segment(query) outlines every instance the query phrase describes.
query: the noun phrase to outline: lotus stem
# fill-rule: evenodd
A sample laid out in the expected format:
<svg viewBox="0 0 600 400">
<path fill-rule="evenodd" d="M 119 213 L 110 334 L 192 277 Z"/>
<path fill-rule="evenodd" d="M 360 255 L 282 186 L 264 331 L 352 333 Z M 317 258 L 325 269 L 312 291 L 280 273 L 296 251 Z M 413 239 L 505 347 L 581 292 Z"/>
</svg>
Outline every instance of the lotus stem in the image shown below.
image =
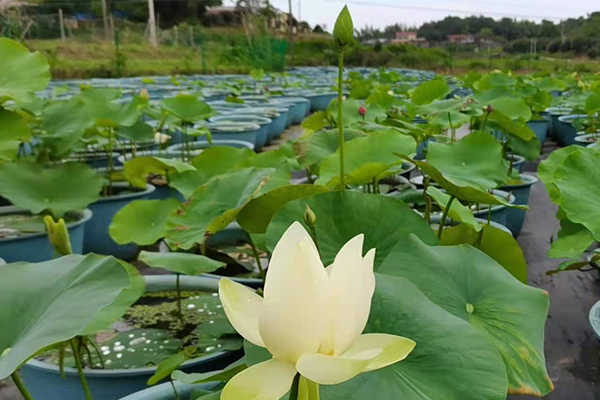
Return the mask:
<svg viewBox="0 0 600 400">
<path fill-rule="evenodd" d="M 175 397 L 176 400 L 181 400 L 177 390 L 175 386 L 173 381 L 171 379 L 170 381 Z"/>
<path fill-rule="evenodd" d="M 90 389 L 82 366 L 80 354 L 78 348 L 78 338 L 73 338 L 70 342 L 72 351 L 74 356 L 76 366 L 81 383 L 86 399 L 87 400 L 92 400 Z"/>
<path fill-rule="evenodd" d="M 340 191 L 344 191 L 345 189 L 344 146 L 344 140 L 343 113 L 342 109 L 343 97 L 343 76 L 344 54 L 344 49 L 341 47 L 339 56 L 338 75 L 338 118 L 337 125 L 339 133 L 340 164 Z"/>
<path fill-rule="evenodd" d="M 33 400 L 33 398 L 27 389 L 19 374 L 18 375 L 18 371 L 14 371 L 11 375 L 11 377 L 15 385 L 25 400 Z"/>
<path fill-rule="evenodd" d="M 112 134 L 112 130 L 110 127 L 108 130 L 108 152 L 107 167 L 109 187 L 108 194 L 110 195 L 114 194 L 112 192 L 113 188 L 112 183 L 112 178 L 114 169 L 113 160 L 113 149 Z"/>
<path fill-rule="evenodd" d="M 429 223 L 430 223 L 432 207 L 431 197 L 427 194 L 427 191 L 430 184 L 430 177 L 426 176 L 423 181 L 424 187 L 425 209 L 425 215 L 424 217 L 428 224 Z"/>
<path fill-rule="evenodd" d="M 178 272 L 176 275 L 176 284 L 177 300 L 177 304 L 178 316 L 180 320 L 182 327 L 184 326 L 184 322 L 182 310 L 181 297 L 180 279 L 180 275 Z"/>
<path fill-rule="evenodd" d="M 266 283 L 266 273 L 264 269 L 260 260 L 260 258 L 257 247 L 256 246 L 252 240 L 250 240 L 250 244 L 252 248 L 253 254 L 254 257 L 257 263 L 257 264 L 261 278 L 263 281 L 263 283 Z"/>
<path fill-rule="evenodd" d="M 296 374 L 292 383 L 292 386 L 290 391 L 289 400 L 299 400 L 299 388 L 300 374 Z"/>
<path fill-rule="evenodd" d="M 449 200 L 443 212 L 443 213 L 438 230 L 438 234 L 437 235 L 439 240 L 441 240 L 444 227 L 450 208 L 455 198 L 455 196 L 451 195 Z"/>
</svg>

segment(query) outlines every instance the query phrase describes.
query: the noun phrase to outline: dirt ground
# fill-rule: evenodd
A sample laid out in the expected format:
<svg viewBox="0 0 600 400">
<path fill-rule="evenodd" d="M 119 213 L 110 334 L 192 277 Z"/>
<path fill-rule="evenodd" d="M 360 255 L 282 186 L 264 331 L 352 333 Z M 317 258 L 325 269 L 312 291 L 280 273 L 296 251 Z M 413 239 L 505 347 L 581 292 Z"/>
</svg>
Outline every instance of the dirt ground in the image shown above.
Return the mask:
<svg viewBox="0 0 600 400">
<path fill-rule="evenodd" d="M 546 254 L 550 246 L 551 237 L 557 233 L 559 225 L 555 217 L 557 208 L 550 200 L 543 184 L 539 182 L 533 188 L 529 204 L 531 208 L 528 212 L 524 228 L 518 240 L 522 247 L 529 266 L 529 284 L 547 290 L 550 295 L 551 304 L 546 329 L 546 343 L 545 347 L 547 364 L 550 376 L 557 389 L 545 398 L 552 400 L 600 400 L 600 343 L 595 337 L 588 323 L 588 313 L 591 307 L 600 297 L 600 290 L 597 272 L 587 273 L 577 272 L 565 273 L 549 277 L 546 272 L 555 268 L 561 261 L 548 259 Z M 0 400 L 20 400 L 20 397 L 12 385 L 0 382 Z M 296 128 L 285 133 L 285 139 L 297 137 L 301 134 L 301 129 Z M 544 148 L 542 160 L 556 147 L 550 141 Z M 526 167 L 527 171 L 534 173 L 537 169 L 537 163 L 529 163 Z M 524 396 L 509 396 L 511 400 L 531 398 Z"/>
</svg>

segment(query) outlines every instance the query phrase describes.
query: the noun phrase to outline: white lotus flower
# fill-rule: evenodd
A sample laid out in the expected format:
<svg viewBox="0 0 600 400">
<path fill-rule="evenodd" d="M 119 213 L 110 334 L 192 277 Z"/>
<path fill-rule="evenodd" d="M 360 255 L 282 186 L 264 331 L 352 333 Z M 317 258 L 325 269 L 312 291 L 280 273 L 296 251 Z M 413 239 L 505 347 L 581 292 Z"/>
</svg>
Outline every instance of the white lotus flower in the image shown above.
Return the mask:
<svg viewBox="0 0 600 400">
<path fill-rule="evenodd" d="M 167 141 L 171 140 L 171 136 L 157 132 L 156 131 L 154 138 L 155 143 L 159 144 L 163 144 L 169 142 Z"/>
<path fill-rule="evenodd" d="M 332 385 L 344 382 L 363 372 L 382 368 L 404 359 L 415 348 L 415 342 L 402 337 L 385 334 L 362 334 L 368 319 L 375 283 L 373 268 L 375 248 L 362 257 L 363 235 L 356 236 L 342 247 L 331 266 L 324 268 L 314 242 L 300 223 L 295 222 L 285 233 L 275 248 L 269 266 L 263 298 L 244 286 L 224 278 L 219 282 L 219 294 L 226 314 L 235 329 L 248 341 L 269 351 L 274 358 L 244 370 L 228 382 L 221 395 L 221 400 L 243 400 L 247 399 L 278 400 L 288 392 L 297 373 L 301 374 L 300 390 L 311 391 L 318 390 L 318 384 Z"/>
</svg>

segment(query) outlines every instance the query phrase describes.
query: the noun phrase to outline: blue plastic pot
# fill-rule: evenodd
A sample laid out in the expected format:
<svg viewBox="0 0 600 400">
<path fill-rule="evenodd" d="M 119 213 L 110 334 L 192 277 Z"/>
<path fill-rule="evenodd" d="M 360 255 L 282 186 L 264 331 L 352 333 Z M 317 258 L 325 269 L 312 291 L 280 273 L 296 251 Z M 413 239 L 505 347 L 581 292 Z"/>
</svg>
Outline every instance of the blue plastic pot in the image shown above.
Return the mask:
<svg viewBox="0 0 600 400">
<path fill-rule="evenodd" d="M 87 152 L 73 153 L 67 161 L 72 161 L 84 163 L 91 167 L 95 169 L 100 168 L 107 168 L 109 156 L 107 152 L 101 151 L 97 152 Z M 113 161 L 116 164 L 119 153 L 113 151 L 112 155 Z"/>
<path fill-rule="evenodd" d="M 558 118 L 557 131 L 557 135 L 556 139 L 559 145 L 563 146 L 567 146 L 572 145 L 577 143 L 575 140 L 578 131 L 572 123 L 574 121 L 580 119 L 587 119 L 589 116 L 581 114 L 583 115 L 573 115 L 561 116 Z"/>
<path fill-rule="evenodd" d="M 507 226 L 508 212 L 508 208 L 503 205 L 493 205 L 491 208 L 490 220 L 497 223 L 502 225 Z M 515 197 L 511 194 L 507 192 L 499 190 L 492 190 L 492 194 L 497 197 L 500 197 L 506 200 L 510 204 L 515 203 Z M 489 209 L 486 209 L 478 212 L 476 211 L 473 213 L 476 218 L 480 218 L 487 221 L 488 217 Z"/>
<path fill-rule="evenodd" d="M 526 160 L 525 158 L 515 154 L 511 154 L 513 155 L 508 155 L 507 160 L 509 162 L 511 157 L 513 160 L 513 169 L 521 174 L 524 170 Z"/>
<path fill-rule="evenodd" d="M 594 144 L 599 140 L 600 140 L 600 133 L 595 133 L 591 134 L 580 134 L 576 136 L 575 140 L 577 145 L 587 147 L 589 147 L 589 145 Z"/>
<path fill-rule="evenodd" d="M 286 115 L 287 117 L 286 124 L 286 128 L 288 128 L 294 123 L 296 116 L 296 109 L 299 107 L 296 107 L 295 103 L 290 102 L 286 103 L 280 102 L 273 100 L 264 104 L 267 107 L 286 108 L 288 111 Z"/>
<path fill-rule="evenodd" d="M 291 123 L 294 125 L 298 125 L 302 123 L 307 114 L 306 113 L 307 110 L 310 110 L 310 101 L 306 99 L 300 98 L 275 98 L 271 101 L 276 104 L 282 105 L 286 107 L 293 107 L 289 109 L 292 114 L 292 119 Z M 295 100 L 293 99 L 300 99 L 304 100 L 303 102 Z"/>
<path fill-rule="evenodd" d="M 503 231 L 509 234 L 512 232 L 505 226 L 494 221 L 490 221 L 490 225 L 495 228 Z M 439 225 L 441 221 L 441 214 L 435 214 L 430 216 L 431 223 Z M 451 227 L 459 224 L 459 223 L 447 217 L 445 224 L 445 226 Z M 483 225 L 487 225 L 487 219 L 475 218 L 476 221 Z"/>
<path fill-rule="evenodd" d="M 323 111 L 327 110 L 328 107 L 331 102 L 332 101 L 337 98 L 338 94 L 333 92 L 329 93 L 316 93 L 312 94 L 310 93 L 304 96 L 310 101 L 311 106 L 310 107 L 313 112 Z"/>
<path fill-rule="evenodd" d="M 114 242 L 109 234 L 109 227 L 115 214 L 132 201 L 148 199 L 154 191 L 155 187 L 148 184 L 146 190 L 106 197 L 102 198 L 89 206 L 93 213 L 93 217 L 89 222 L 85 231 L 84 252 L 87 253 L 91 252 L 106 255 L 111 255 L 124 260 L 129 260 L 134 258 L 138 251 L 138 246 L 133 244 L 121 245 Z M 129 188 L 128 183 L 117 182 L 112 184 L 114 188 L 127 190 Z"/>
<path fill-rule="evenodd" d="M 210 130 L 213 140 L 225 140 L 244 141 L 253 144 L 255 152 L 263 149 L 259 144 L 264 143 L 260 136 L 261 126 L 255 123 L 239 122 L 215 122 L 207 124 L 207 128 Z"/>
<path fill-rule="evenodd" d="M 246 141 L 234 140 L 215 140 L 213 137 L 212 144 L 205 140 L 200 140 L 189 144 L 189 150 L 186 154 L 189 159 L 192 159 L 197 156 L 205 149 L 211 147 L 223 147 L 246 148 L 254 150 L 254 144 Z M 179 144 L 168 147 L 166 151 L 171 154 L 181 156 L 183 144 Z"/>
<path fill-rule="evenodd" d="M 547 114 L 547 116 L 549 123 L 548 129 L 548 133 L 550 137 L 556 140 L 558 133 L 558 120 L 560 116 L 568 115 L 572 112 L 572 108 L 557 107 L 553 107 L 545 110 Z"/>
<path fill-rule="evenodd" d="M 151 388 L 146 389 L 123 398 L 120 400 L 175 400 L 173 388 L 170 383 L 165 383 Z M 175 382 L 175 387 L 181 400 L 193 400 L 191 397 L 197 389 L 210 391 L 216 385 L 214 384 L 185 385 L 180 382 Z"/>
<path fill-rule="evenodd" d="M 260 128 L 258 132 L 255 147 L 255 151 L 261 151 L 269 140 L 270 138 L 269 134 L 271 125 L 273 121 L 269 118 L 251 114 L 242 114 L 232 113 L 227 115 L 212 117 L 208 122 L 215 123 L 213 122 L 227 123 L 231 122 L 235 123 L 237 122 L 258 124 Z"/>
<path fill-rule="evenodd" d="M 66 379 L 62 379 L 57 365 L 31 360 L 20 369 L 20 373 L 33 398 L 48 400 L 69 400 L 84 399 L 84 395 L 76 368 L 65 368 Z M 94 400 L 117 400 L 129 395 L 146 389 L 148 380 L 156 371 L 156 367 L 148 367 L 123 370 L 86 370 L 85 374 Z M 185 362 L 180 369 L 188 373 L 198 373 L 214 371 L 222 369 L 234 362 L 241 357 L 242 352 L 223 351 Z M 187 290 L 217 292 L 218 281 L 211 279 L 200 277 L 181 276 L 180 280 L 181 290 Z M 176 275 L 145 276 L 147 292 L 155 292 L 176 289 Z"/>
<path fill-rule="evenodd" d="M 515 198 L 515 204 L 520 205 L 528 205 L 532 186 L 539 181 L 535 176 L 527 174 L 521 174 L 521 178 L 524 182 L 520 184 L 501 186 L 501 190 L 511 193 Z M 509 208 L 507 211 L 507 216 L 506 225 L 510 230 L 514 237 L 518 237 L 520 234 L 524 225 L 526 215 L 526 211 L 513 208 Z"/>
<path fill-rule="evenodd" d="M 270 143 L 274 139 L 280 136 L 286 129 L 288 109 L 282 108 L 262 108 L 259 107 L 255 108 L 250 108 L 237 111 L 232 114 L 237 115 L 256 115 L 265 117 L 271 119 L 272 123 L 269 125 L 269 129 L 267 137 L 267 143 Z"/>
<path fill-rule="evenodd" d="M 548 121 L 548 120 L 543 119 L 545 120 L 532 120 L 527 123 L 529 127 L 535 134 L 538 139 L 542 145 L 544 144 L 546 140 L 549 122 Z"/>
<path fill-rule="evenodd" d="M 32 263 L 52 260 L 54 255 L 54 247 L 50 244 L 46 232 L 39 233 L 27 234 L 14 238 L 0 239 L 0 258 L 5 260 L 8 263 L 23 261 Z M 87 209 L 81 212 L 72 212 L 71 214 L 77 217 L 77 221 L 69 224 L 67 226 L 73 252 L 77 254 L 83 253 L 85 227 L 92 217 L 92 211 Z M 0 216 L 17 214 L 26 215 L 31 215 L 31 213 L 13 206 L 8 206 L 4 207 L 0 207 Z"/>
</svg>

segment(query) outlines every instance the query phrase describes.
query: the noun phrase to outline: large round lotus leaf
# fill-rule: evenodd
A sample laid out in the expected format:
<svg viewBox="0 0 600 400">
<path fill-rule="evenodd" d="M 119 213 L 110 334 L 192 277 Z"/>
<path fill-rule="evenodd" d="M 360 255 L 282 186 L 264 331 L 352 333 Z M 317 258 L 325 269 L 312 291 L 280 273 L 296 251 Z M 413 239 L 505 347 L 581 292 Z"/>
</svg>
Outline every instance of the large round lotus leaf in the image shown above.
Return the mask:
<svg viewBox="0 0 600 400">
<path fill-rule="evenodd" d="M 41 115 L 42 123 L 42 127 L 46 134 L 42 136 L 42 140 L 49 145 L 52 150 L 56 155 L 60 156 L 71 151 L 73 146 L 81 139 L 88 128 L 92 127 L 94 123 L 88 115 L 82 111 L 82 106 L 80 101 L 75 98 L 65 101 L 61 101 L 51 104 L 44 108 Z"/>
<path fill-rule="evenodd" d="M 554 176 L 554 182 L 560 193 L 559 205 L 571 222 L 582 224 L 591 232 L 596 240 L 600 240 L 600 151 L 578 151 L 568 156 L 559 166 Z"/>
<path fill-rule="evenodd" d="M 485 132 L 475 132 L 466 136 L 457 142 L 447 144 L 434 142 L 429 144 L 427 156 L 428 163 L 442 172 L 447 180 L 458 186 L 470 186 L 482 190 L 488 190 L 497 187 L 506 181 L 508 169 L 502 154 L 502 148 L 495 138 Z"/>
<path fill-rule="evenodd" d="M 430 247 L 413 236 L 397 245 L 379 268 L 380 273 L 403 277 L 415 284 L 430 300 L 448 312 L 466 321 L 477 330 L 493 344 L 504 361 L 507 373 L 510 393 L 544 396 L 554 389 L 546 371 L 543 345 L 544 341 L 544 330 L 549 304 L 548 292 L 525 285 L 510 275 L 505 269 L 479 250 L 469 245 Z"/>
<path fill-rule="evenodd" d="M 540 179 L 544 183 L 552 201 L 556 203 L 560 200 L 560 194 L 557 187 L 554 184 L 554 179 L 556 172 L 565 159 L 575 152 L 584 151 L 591 151 L 579 146 L 568 146 L 551 152 L 547 159 L 541 162 L 538 169 L 538 175 Z"/>
<path fill-rule="evenodd" d="M 295 141 L 293 145 L 294 151 L 297 155 L 300 166 L 307 167 L 317 164 L 326 157 L 336 152 L 339 147 L 339 132 L 336 130 L 324 130 L 315 133 L 309 136 L 302 137 Z M 344 134 L 345 142 L 364 135 L 364 133 L 360 131 L 352 129 L 345 129 Z"/>
<path fill-rule="evenodd" d="M 177 96 L 161 100 L 162 107 L 185 122 L 193 122 L 205 119 L 214 114 L 214 112 L 210 106 L 204 102 L 199 100 L 196 96 L 185 94 L 179 94 Z"/>
<path fill-rule="evenodd" d="M 406 359 L 383 369 L 365 373 L 343 384 L 334 386 L 321 386 L 322 398 L 334 400 L 387 399 L 418 400 L 502 400 L 506 398 L 507 388 L 506 370 L 498 353 L 488 339 L 469 324 L 445 311 L 434 304 L 410 282 L 402 278 L 377 274 L 377 284 L 365 333 L 386 333 L 410 338 L 416 342 L 416 347 Z M 267 351 L 246 342 L 246 361 L 251 365 L 271 358 Z"/>
<path fill-rule="evenodd" d="M 40 350 L 53 344 L 65 341 L 84 333 L 89 326 L 97 323 L 99 312 L 114 303 L 121 293 L 130 286 L 129 274 L 118 260 L 111 257 L 71 255 L 39 264 L 21 263 L 10 264 L 0 268 L 0 280 L 4 288 L 0 291 L 0 320 L 5 321 L 0 332 L 0 379 L 6 378 L 26 360 Z"/>
<path fill-rule="evenodd" d="M 170 216 L 179 208 L 181 204 L 177 199 L 172 198 L 163 200 L 139 200 L 133 201 L 125 206 L 114 216 L 109 229 L 109 233 L 111 237 L 116 243 L 121 244 L 135 243 L 143 246 L 152 245 L 167 235 L 167 222 Z"/>
<path fill-rule="evenodd" d="M 215 233 L 229 225 L 236 217 L 238 212 L 252 199 L 273 173 L 273 169 L 247 168 L 217 176 L 196 190 L 191 197 L 176 213 L 172 214 L 167 224 L 168 232 L 167 237 L 170 244 L 175 248 L 189 249 L 198 243 L 203 243 L 206 235 Z"/>
<path fill-rule="evenodd" d="M 17 157 L 19 148 L 21 144 L 29 139 L 31 135 L 31 131 L 29 126 L 23 116 L 15 112 L 10 111 L 0 107 L 0 160 L 10 161 L 15 159 Z"/>
<path fill-rule="evenodd" d="M 349 183 L 354 184 L 370 183 L 376 178 L 393 166 L 402 162 L 394 153 L 409 155 L 416 151 L 416 141 L 411 137 L 391 129 L 379 132 L 375 132 L 363 137 L 359 137 L 344 143 L 345 157 L 345 174 Z M 335 153 L 323 159 L 320 168 L 318 183 L 330 186 L 339 185 L 340 173 L 340 154 L 338 149 Z"/>
<path fill-rule="evenodd" d="M 241 210 L 237 217 L 238 222 L 248 233 L 265 233 L 270 222 L 277 211 L 286 204 L 294 200 L 311 196 L 318 193 L 328 192 L 330 190 L 323 186 L 305 184 L 307 185 L 295 185 L 285 186 L 271 191 L 253 199 Z"/>
<path fill-rule="evenodd" d="M 72 163 L 66 163 L 46 168 L 36 163 L 24 161 L 7 163 L 0 166 L 0 194 L 11 201 L 15 205 L 30 210 L 34 215 L 49 209 L 55 217 L 60 217 L 70 211 L 82 210 L 99 198 L 104 182 L 100 175 L 84 164 Z"/>
<path fill-rule="evenodd" d="M 518 120 L 514 120 L 499 110 L 497 109 L 493 109 L 490 115 L 490 120 L 496 122 L 502 131 L 513 137 L 521 139 L 525 141 L 529 141 L 535 138 L 535 133 L 530 129 L 526 123 Z"/>
<path fill-rule="evenodd" d="M 139 142 L 142 141 L 150 141 L 154 140 L 155 133 L 154 128 L 141 120 L 137 120 L 134 125 L 130 126 L 121 126 L 117 128 L 116 133 L 119 137 L 125 138 L 130 140 Z"/>
<path fill-rule="evenodd" d="M 527 284 L 527 264 L 521 248 L 518 243 L 510 233 L 501 230 L 489 225 L 483 225 L 483 232 L 477 232 L 467 225 L 461 224 L 453 227 L 444 229 L 441 241 L 443 245 L 450 245 L 469 244 L 475 246 L 480 250 L 492 258 L 501 265 L 512 275 L 520 281 Z"/>
<path fill-rule="evenodd" d="M 279 240 L 290 225 L 296 221 L 303 222 L 303 218 L 307 205 L 311 208 L 317 217 L 316 230 L 321 257 L 324 263 L 331 263 L 343 245 L 358 234 L 365 234 L 364 249 L 365 254 L 370 248 L 377 248 L 375 264 L 376 268 L 386 257 L 399 240 L 411 234 L 415 234 L 425 242 L 431 244 L 437 244 L 437 238 L 428 224 L 404 203 L 396 199 L 389 197 L 350 191 L 338 192 L 324 193 L 292 201 L 277 212 L 267 230 L 267 247 L 272 251 Z"/>
<path fill-rule="evenodd" d="M 193 276 L 212 272 L 226 265 L 225 263 L 213 260 L 207 257 L 201 255 L 185 253 L 164 253 L 141 251 L 139 258 L 140 261 L 153 268 L 160 268 L 168 270 L 172 272 Z"/>
<path fill-rule="evenodd" d="M 244 149 L 222 146 L 213 146 L 204 150 L 195 158 L 191 162 L 198 172 L 204 176 L 207 182 L 212 177 L 222 174 L 232 169 L 245 160 L 256 156 L 254 152 L 247 148 L 242 148 Z"/>
<path fill-rule="evenodd" d="M 532 115 L 530 107 L 528 106 L 522 98 L 508 97 L 504 97 L 493 100 L 489 103 L 493 108 L 498 110 L 508 117 L 512 119 L 517 119 L 526 122 L 530 120 Z"/>
<path fill-rule="evenodd" d="M 411 98 L 413 103 L 417 105 L 421 105 L 428 104 L 437 99 L 443 98 L 451 92 L 451 89 L 443 79 L 436 79 L 423 83 L 416 88 L 412 93 Z"/>
<path fill-rule="evenodd" d="M 563 211 L 559 210 L 557 217 L 560 222 L 561 228 L 557 235 L 557 238 L 552 242 L 550 250 L 548 252 L 548 257 L 560 259 L 562 258 L 581 259 L 586 250 L 595 242 L 594 236 L 584 225 L 572 222 L 565 216 Z"/>
<path fill-rule="evenodd" d="M 51 77 L 49 63 L 41 53 L 37 52 L 32 53 L 25 47 L 17 42 L 7 38 L 0 38 L 0 70 L 2 73 L 0 76 L 0 104 L 9 99 L 15 100 L 17 103 L 28 100 L 32 96 L 32 92 L 45 89 Z"/>
<path fill-rule="evenodd" d="M 507 207 L 527 210 L 529 206 L 511 204 L 502 198 L 493 195 L 486 191 L 475 188 L 471 186 L 458 186 L 446 179 L 444 175 L 436 168 L 426 162 L 405 158 L 417 166 L 421 171 L 427 175 L 441 187 L 447 194 L 452 195 L 458 199 L 474 203 L 494 205 L 503 205 Z"/>
</svg>

